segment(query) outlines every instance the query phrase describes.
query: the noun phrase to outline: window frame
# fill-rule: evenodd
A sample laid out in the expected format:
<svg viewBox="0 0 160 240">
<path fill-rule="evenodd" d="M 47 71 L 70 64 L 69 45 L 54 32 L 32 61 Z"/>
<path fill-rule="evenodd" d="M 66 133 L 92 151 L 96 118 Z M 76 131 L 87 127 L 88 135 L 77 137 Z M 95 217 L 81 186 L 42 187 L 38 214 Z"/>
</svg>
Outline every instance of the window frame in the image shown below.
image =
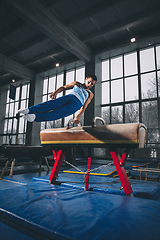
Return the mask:
<svg viewBox="0 0 160 240">
<path fill-rule="evenodd" d="M 16 87 L 16 91 L 15 100 L 9 99 L 9 95 L 10 89 L 7 90 L 7 98 L 5 110 L 8 111 L 7 116 L 5 111 L 5 115 L 4 120 L 3 139 L 3 144 L 14 144 L 23 145 L 26 143 L 27 125 L 27 121 L 23 121 L 25 120 L 21 117 L 18 119 L 16 119 L 16 116 L 17 110 L 21 108 L 22 101 L 23 102 L 25 102 L 25 106 L 22 107 L 26 108 L 28 107 L 30 90 L 30 82 L 26 82 L 28 83 L 22 84 Z M 23 89 L 26 85 L 26 92 L 25 97 L 22 98 L 23 94 Z M 10 113 L 10 109 L 13 104 L 13 110 L 11 116 Z M 17 98 L 17 91 L 19 91 L 19 95 Z M 9 127 L 10 122 L 12 122 L 10 128 Z M 16 128 L 14 131 L 14 127 L 16 126 Z M 21 133 L 20 131 L 21 129 Z"/>
<path fill-rule="evenodd" d="M 160 95 L 160 65 L 158 68 L 157 65 L 158 59 L 160 59 L 160 55 L 156 55 L 159 50 L 160 54 L 160 49 L 159 49 L 160 45 L 155 45 L 144 48 L 143 48 L 136 51 L 132 51 L 118 55 L 113 57 L 109 57 L 105 59 L 102 60 L 102 66 L 106 60 L 107 61 L 109 62 L 109 71 L 108 76 L 109 74 L 109 79 L 103 77 L 101 84 L 103 86 L 104 82 L 108 82 L 110 87 L 109 88 L 110 101 L 108 102 L 104 102 L 102 98 L 100 108 L 101 106 L 101 117 L 106 107 L 110 107 L 110 117 L 108 113 L 108 115 L 110 118 L 107 124 L 112 124 L 113 121 L 112 116 L 112 108 L 118 108 L 121 106 L 123 110 L 123 122 L 124 124 L 127 120 L 127 116 L 125 112 L 126 110 L 126 106 L 130 104 L 132 105 L 137 104 L 135 105 L 140 107 L 136 110 L 136 115 L 138 111 L 138 116 L 132 117 L 136 120 L 133 120 L 137 122 L 142 122 L 142 107 L 144 102 L 148 102 L 155 101 L 157 102 L 157 107 L 158 111 L 157 116 L 158 116 L 157 123 L 157 127 L 148 127 L 148 130 L 151 131 L 154 129 L 154 131 L 158 131 L 160 136 L 160 103 L 159 99 Z M 141 56 L 140 58 L 141 51 L 143 51 L 149 49 L 149 51 L 152 47 L 152 52 L 154 52 L 154 59 L 155 69 L 153 70 L 145 71 L 141 72 L 140 66 L 141 62 Z M 143 84 L 142 80 L 144 76 L 144 74 L 154 74 L 154 79 L 153 79 L 155 87 L 154 90 L 155 92 L 153 96 L 152 95 L 148 97 L 143 98 L 142 94 L 143 88 Z M 114 81 L 121 79 L 122 78 L 123 80 L 123 91 L 124 98 L 122 101 L 114 102 L 111 101 L 112 97 L 111 86 L 111 82 Z M 133 54 L 131 53 L 136 53 L 137 57 L 137 73 L 129 75 L 127 74 L 125 77 L 125 72 L 126 72 L 124 64 L 124 57 L 129 54 Z M 137 77 L 138 79 L 138 88 L 136 93 L 137 95 L 137 99 L 125 99 L 126 93 L 126 86 L 125 82 L 126 80 L 131 77 Z M 113 79 L 111 77 L 111 63 L 112 59 L 118 58 L 122 56 L 122 60 L 123 70 L 122 68 L 123 75 L 122 77 L 118 77 Z M 160 144 L 157 140 L 156 143 L 151 144 L 149 140 L 150 139 L 147 139 L 146 144 L 147 147 L 154 147 L 159 148 Z M 104 76 L 104 74 L 102 71 L 102 76 Z M 104 91 L 103 87 L 102 86 L 103 91 Z M 103 67 L 102 70 L 103 72 Z"/>
</svg>

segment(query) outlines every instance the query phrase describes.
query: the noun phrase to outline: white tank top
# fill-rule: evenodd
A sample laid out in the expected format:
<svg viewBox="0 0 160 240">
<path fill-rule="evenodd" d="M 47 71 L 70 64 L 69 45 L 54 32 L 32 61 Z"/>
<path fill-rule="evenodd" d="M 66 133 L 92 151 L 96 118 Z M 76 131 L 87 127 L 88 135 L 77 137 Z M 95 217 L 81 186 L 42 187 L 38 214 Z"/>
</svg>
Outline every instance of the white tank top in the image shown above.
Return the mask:
<svg viewBox="0 0 160 240">
<path fill-rule="evenodd" d="M 72 94 L 76 96 L 80 101 L 82 104 L 83 106 L 84 104 L 88 98 L 89 97 L 89 93 L 92 91 L 88 90 L 88 91 L 83 88 L 81 84 L 77 85 L 76 84 L 72 90 L 71 90 L 70 94 Z"/>
</svg>

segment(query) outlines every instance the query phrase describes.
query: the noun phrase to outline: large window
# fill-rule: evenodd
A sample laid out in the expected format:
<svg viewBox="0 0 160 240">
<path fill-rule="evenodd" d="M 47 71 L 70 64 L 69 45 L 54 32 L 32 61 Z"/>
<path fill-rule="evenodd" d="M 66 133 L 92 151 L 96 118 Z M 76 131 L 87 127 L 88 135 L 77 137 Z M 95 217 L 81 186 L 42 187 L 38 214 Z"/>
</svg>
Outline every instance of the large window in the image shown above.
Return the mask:
<svg viewBox="0 0 160 240">
<path fill-rule="evenodd" d="M 84 82 L 85 74 L 85 68 L 83 67 L 81 68 L 76 68 L 72 70 L 68 71 L 67 70 L 65 75 L 63 71 L 63 73 L 48 77 L 44 79 L 43 90 L 43 98 L 42 96 L 43 102 L 50 100 L 49 95 L 51 93 L 60 87 L 64 85 L 70 84 L 70 83 L 74 81 L 78 81 L 82 83 Z M 64 118 L 65 119 L 59 119 L 55 121 L 42 122 L 41 125 L 41 129 L 50 128 L 55 128 L 53 127 L 59 128 L 65 126 L 70 119 L 73 119 L 76 113 L 72 115 Z M 71 90 L 67 90 L 67 91 L 63 93 L 63 92 L 60 93 L 56 96 L 58 97 L 62 96 L 64 94 L 69 94 Z M 81 118 L 81 124 L 83 124 L 83 115 Z"/>
<path fill-rule="evenodd" d="M 159 104 L 160 88 L 160 46 L 154 46 L 139 51 L 135 51 L 130 53 L 121 55 L 116 57 L 107 59 L 102 61 L 102 95 L 101 108 L 102 116 L 105 120 L 106 123 L 126 123 L 143 122 L 147 127 L 147 146 L 158 147 L 160 132 L 160 126 L 158 116 L 160 116 L 160 112 L 158 115 Z"/>
<path fill-rule="evenodd" d="M 19 118 L 19 120 L 16 119 L 16 114 L 18 109 L 21 108 L 27 108 L 28 106 L 29 95 L 30 83 L 23 85 L 16 88 L 15 100 L 13 100 L 9 98 L 9 94 L 10 90 L 7 91 L 6 110 L 5 114 L 4 129 L 3 144 L 25 144 L 26 138 L 26 129 L 27 123 L 28 122 L 24 121 L 23 117 Z"/>
<path fill-rule="evenodd" d="M 48 77 L 44 79 L 43 88 L 43 93 L 42 102 L 48 101 L 51 100 L 49 96 L 54 91 L 61 86 L 63 86 L 64 80 L 64 75 L 63 73 L 61 74 L 50 77 Z M 59 120 L 53 121 L 41 122 L 41 129 L 57 127 L 61 127 L 62 125 L 62 121 L 61 119 Z M 58 94 L 59 97 L 63 95 L 63 92 L 62 92 Z"/>
<path fill-rule="evenodd" d="M 129 117 L 129 106 L 134 106 L 130 104 L 134 101 L 138 101 L 139 97 L 138 92 L 138 77 L 137 52 L 133 52 L 125 55 L 123 55 L 113 58 L 108 59 L 102 62 L 102 116 L 105 116 L 105 120 L 110 123 L 117 123 L 128 122 L 130 118 L 133 121 L 137 121 L 137 118 Z M 106 109 L 107 105 L 112 110 L 107 112 L 111 112 L 111 117 L 109 114 L 106 115 Z M 110 117 L 107 121 L 106 117 L 108 115 Z M 128 105 L 125 109 L 125 102 Z M 137 113 L 137 108 L 136 111 Z"/>
</svg>

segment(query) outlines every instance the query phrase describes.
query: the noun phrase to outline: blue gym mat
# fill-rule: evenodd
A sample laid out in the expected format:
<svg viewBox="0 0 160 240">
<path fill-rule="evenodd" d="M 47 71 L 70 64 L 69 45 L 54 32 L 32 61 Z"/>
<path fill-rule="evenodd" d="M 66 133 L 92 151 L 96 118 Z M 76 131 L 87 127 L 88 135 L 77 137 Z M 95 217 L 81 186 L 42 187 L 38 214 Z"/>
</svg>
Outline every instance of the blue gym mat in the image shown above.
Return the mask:
<svg viewBox="0 0 160 240">
<path fill-rule="evenodd" d="M 118 178 L 90 176 L 90 187 L 92 191 L 84 191 L 83 175 L 78 175 L 59 172 L 59 185 L 48 184 L 49 175 L 44 172 L 40 174 L 36 173 L 19 175 L 15 175 L 11 177 L 5 177 L 0 180 L 0 219 L 1 239 L 30 239 L 78 239 L 88 240 L 97 239 L 101 240 L 105 239 L 114 240 L 120 239 L 127 240 L 136 240 L 148 239 L 159 240 L 160 232 L 160 182 L 153 182 L 130 179 L 130 181 L 135 197 L 129 197 L 124 195 L 123 190 L 120 190 L 121 184 Z M 110 166 L 108 171 L 113 170 L 114 166 Z"/>
</svg>

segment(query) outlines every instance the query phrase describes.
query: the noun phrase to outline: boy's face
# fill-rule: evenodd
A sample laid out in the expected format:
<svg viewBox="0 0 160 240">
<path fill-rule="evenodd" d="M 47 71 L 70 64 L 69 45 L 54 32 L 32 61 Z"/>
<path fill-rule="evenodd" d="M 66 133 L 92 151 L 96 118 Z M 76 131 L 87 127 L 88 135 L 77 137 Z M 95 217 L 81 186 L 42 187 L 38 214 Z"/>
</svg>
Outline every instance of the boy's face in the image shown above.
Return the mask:
<svg viewBox="0 0 160 240">
<path fill-rule="evenodd" d="M 91 78 L 86 78 L 85 81 L 85 85 L 87 89 L 89 89 L 93 87 L 95 85 L 96 81 L 94 80 L 90 77 Z"/>
</svg>

